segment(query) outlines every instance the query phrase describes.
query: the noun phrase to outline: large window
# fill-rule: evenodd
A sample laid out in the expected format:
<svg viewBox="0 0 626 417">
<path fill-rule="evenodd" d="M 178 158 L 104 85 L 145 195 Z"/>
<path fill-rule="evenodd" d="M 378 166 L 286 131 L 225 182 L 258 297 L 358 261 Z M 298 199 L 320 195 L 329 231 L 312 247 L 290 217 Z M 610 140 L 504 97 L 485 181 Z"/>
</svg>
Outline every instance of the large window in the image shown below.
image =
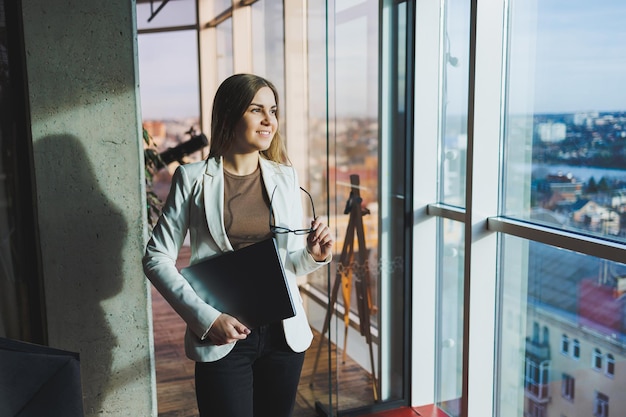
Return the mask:
<svg viewBox="0 0 626 417">
<path fill-rule="evenodd" d="M 624 241 L 626 230 L 623 216 L 626 200 L 623 196 L 626 185 L 626 111 L 620 89 L 624 82 L 624 47 L 619 39 L 624 32 L 614 7 L 623 8 L 620 3 L 612 1 L 597 5 L 582 1 L 553 1 L 547 2 L 512 2 L 511 14 L 507 89 L 506 136 L 507 155 L 504 211 L 508 215 L 559 228 Z"/>
<path fill-rule="evenodd" d="M 561 394 L 566 400 L 573 401 L 575 397 L 575 379 L 571 375 L 563 373 L 562 377 L 561 388 Z"/>
<path fill-rule="evenodd" d="M 609 398 L 607 395 L 600 392 L 596 392 L 593 404 L 593 417 L 609 417 Z"/>
<path fill-rule="evenodd" d="M 615 16 L 626 10 L 622 4 L 616 1 L 593 4 L 583 1 L 554 1 L 545 2 L 511 1 L 506 23 L 508 30 L 504 115 L 503 215 L 516 220 L 524 239 L 507 236 L 502 239 L 503 250 L 501 279 L 503 290 L 502 309 L 511 309 L 528 324 L 538 320 L 557 334 L 567 333 L 579 339 L 582 358 L 587 351 L 587 360 L 576 362 L 551 353 L 558 345 L 550 340 L 545 356 L 553 358 L 551 375 L 576 375 L 576 389 L 586 393 L 598 389 L 610 395 L 624 390 L 622 385 L 597 380 L 592 370 L 603 372 L 605 353 L 623 358 L 626 331 L 621 282 L 626 275 L 626 265 L 605 258 L 609 246 L 624 252 L 625 228 L 621 196 L 626 188 L 626 133 L 623 126 L 626 121 L 626 100 L 616 92 L 625 87 L 626 49 L 619 39 L 625 32 Z M 571 414 L 570 404 L 552 400 L 546 407 L 550 414 Z M 510 338 L 500 337 L 501 350 L 514 343 Z M 511 371 L 501 367 L 497 372 L 503 381 Z M 526 407 L 521 402 L 514 411 L 520 416 Z M 603 415 L 604 405 L 595 405 L 597 415 Z M 588 249 L 592 243 L 599 246 L 597 250 Z M 510 324 L 503 320 L 501 331 Z"/>
<path fill-rule="evenodd" d="M 144 34 L 138 37 L 140 89 L 141 97 L 142 115 L 144 120 L 181 120 L 192 117 L 199 118 L 199 100 L 198 96 L 199 86 L 197 58 L 196 59 L 197 44 L 195 31 L 185 30 L 186 31 L 166 32 Z"/>
<path fill-rule="evenodd" d="M 415 344 L 420 352 L 414 369 L 430 371 L 425 362 L 435 359 L 435 390 L 430 394 L 433 401 L 450 416 L 608 415 L 608 397 L 617 402 L 625 386 L 618 374 L 626 352 L 626 264 L 626 96 L 626 62 L 625 29 L 619 17 L 626 13 L 626 5 L 616 0 L 594 3 L 578 0 L 462 2 L 447 0 L 436 7 L 426 1 L 417 1 L 416 119 L 416 168 L 415 243 L 417 247 L 414 276 L 415 295 L 430 294 L 430 285 L 435 286 L 437 303 L 419 303 L 435 310 L 434 352 Z M 432 81 L 439 81 L 437 127 L 431 123 Z M 415 375 L 414 400 L 418 406 L 429 400 Z M 432 179 L 430 159 L 436 159 L 436 194 L 420 178 Z M 427 240 L 437 236 L 436 262 L 429 262 Z M 451 247 L 463 255 L 461 266 L 450 259 Z M 456 362 L 450 348 L 456 334 Z M 444 225 L 458 223 L 462 234 Z M 436 69 L 432 63 L 435 47 L 439 58 Z M 435 270 L 435 284 L 424 278 Z M 434 152 L 430 143 L 436 136 L 439 145 Z M 419 330 L 428 331 L 428 326 L 418 323 Z M 449 273 L 456 268 L 457 282 Z M 438 29 L 438 39 L 429 38 Z"/>
</svg>

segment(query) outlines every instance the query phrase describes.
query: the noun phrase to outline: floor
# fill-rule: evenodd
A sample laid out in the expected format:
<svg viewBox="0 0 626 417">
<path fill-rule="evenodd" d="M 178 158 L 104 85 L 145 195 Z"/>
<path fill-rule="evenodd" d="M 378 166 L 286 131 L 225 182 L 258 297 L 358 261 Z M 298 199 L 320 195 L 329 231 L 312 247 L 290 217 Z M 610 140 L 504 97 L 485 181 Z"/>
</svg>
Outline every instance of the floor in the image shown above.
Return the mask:
<svg viewBox="0 0 626 417">
<path fill-rule="evenodd" d="M 158 413 L 159 417 L 197 417 L 197 412 L 194 385 L 194 362 L 185 357 L 183 347 L 184 323 L 152 286 L 152 298 L 155 346 L 157 389 Z M 316 410 L 316 402 L 328 405 L 329 367 L 333 368 L 332 379 L 336 386 L 341 387 L 339 396 L 334 395 L 332 401 L 342 411 L 374 403 L 370 375 L 348 357 L 344 363 L 336 361 L 337 355 L 342 356 L 334 344 L 330 346 L 331 351 L 329 357 L 328 344 L 325 340 L 320 344 L 319 334 L 315 334 L 312 347 L 307 351 L 293 417 L 318 417 Z M 444 417 L 435 410 L 430 408 L 411 409 L 407 407 L 402 409 L 387 411 L 362 417 Z M 189 254 L 183 249 L 178 263 L 186 264 Z M 319 360 L 314 374 L 314 362 L 319 348 Z"/>
</svg>

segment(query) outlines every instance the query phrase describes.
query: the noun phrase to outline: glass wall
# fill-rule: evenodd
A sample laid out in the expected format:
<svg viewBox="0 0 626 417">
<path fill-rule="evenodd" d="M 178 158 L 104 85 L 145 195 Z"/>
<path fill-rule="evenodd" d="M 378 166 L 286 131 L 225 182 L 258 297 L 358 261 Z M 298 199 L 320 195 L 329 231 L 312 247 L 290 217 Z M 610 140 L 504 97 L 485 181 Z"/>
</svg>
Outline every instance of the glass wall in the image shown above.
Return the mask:
<svg viewBox="0 0 626 417">
<path fill-rule="evenodd" d="M 226 0 L 219 2 L 198 1 L 198 26 L 188 31 L 200 56 L 199 63 L 190 59 L 197 72 L 184 80 L 199 78 L 201 120 L 207 122 L 212 97 L 220 82 L 233 73 L 252 72 L 269 78 L 279 89 L 282 119 L 280 123 L 292 161 L 299 174 L 301 185 L 313 195 L 316 213 L 327 218 L 337 238 L 333 264 L 299 280 L 316 339 L 307 354 L 294 416 L 331 415 L 358 410 L 371 411 L 391 401 L 407 403 L 406 338 L 407 278 L 410 262 L 406 255 L 410 197 L 410 158 L 398 159 L 397 154 L 406 155 L 407 81 L 407 8 L 404 2 L 385 2 L 383 9 L 393 18 L 383 26 L 379 2 L 362 0 L 331 2 L 313 0 L 302 4 L 277 0 L 232 3 Z M 177 52 L 163 49 L 177 36 L 185 36 L 186 32 L 170 27 L 166 33 L 155 34 L 147 30 L 140 34 L 140 65 L 148 68 L 148 43 L 158 58 L 170 60 Z M 175 70 L 159 75 L 167 84 L 148 84 L 158 76 L 142 68 L 142 98 L 151 91 L 161 94 L 169 90 L 165 86 L 185 72 Z M 393 69 L 381 74 L 381 32 L 389 42 Z M 156 58 L 149 68 L 160 67 Z"/>
</svg>

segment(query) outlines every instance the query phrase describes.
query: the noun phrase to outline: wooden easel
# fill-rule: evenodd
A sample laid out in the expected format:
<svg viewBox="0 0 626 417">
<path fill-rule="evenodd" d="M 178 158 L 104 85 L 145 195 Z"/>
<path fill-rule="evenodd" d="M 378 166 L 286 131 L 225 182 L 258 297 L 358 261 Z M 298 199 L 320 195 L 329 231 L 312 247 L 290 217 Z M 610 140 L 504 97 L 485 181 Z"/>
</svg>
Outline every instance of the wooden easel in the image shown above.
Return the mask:
<svg viewBox="0 0 626 417">
<path fill-rule="evenodd" d="M 341 285 L 344 304 L 344 338 L 343 361 L 345 363 L 347 347 L 352 282 L 354 277 L 358 315 L 360 324 L 360 334 L 364 336 L 369 347 L 369 352 L 372 374 L 372 386 L 374 401 L 378 401 L 378 391 L 373 351 L 370 318 L 373 307 L 371 297 L 369 268 L 367 264 L 367 255 L 362 216 L 369 214 L 369 210 L 361 206 L 362 200 L 360 196 L 358 175 L 350 175 L 351 188 L 350 195 L 343 213 L 350 215 L 342 251 L 338 264 L 336 276 L 331 294 L 330 302 L 327 310 L 312 373 L 310 386 L 312 387 L 317 368 L 324 337 L 329 328 L 332 315 L 335 309 L 340 285 Z M 358 242 L 358 259 L 354 260 L 354 246 L 355 230 Z"/>
</svg>

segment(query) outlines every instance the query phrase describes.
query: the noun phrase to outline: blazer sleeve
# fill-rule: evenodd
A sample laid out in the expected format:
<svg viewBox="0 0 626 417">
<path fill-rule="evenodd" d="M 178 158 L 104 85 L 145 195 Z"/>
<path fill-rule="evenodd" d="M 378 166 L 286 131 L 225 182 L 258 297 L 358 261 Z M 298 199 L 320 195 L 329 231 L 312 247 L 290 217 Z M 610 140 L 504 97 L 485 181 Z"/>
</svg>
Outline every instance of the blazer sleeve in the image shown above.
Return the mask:
<svg viewBox="0 0 626 417">
<path fill-rule="evenodd" d="M 213 307 L 204 302 L 196 293 L 188 282 L 180 273 L 176 267 L 176 260 L 189 226 L 189 211 L 192 189 L 192 184 L 183 165 L 179 166 L 173 176 L 171 189 L 159 219 L 153 230 L 142 261 L 145 275 L 196 335 L 201 339 L 205 337 L 207 331 L 221 313 Z"/>
</svg>

